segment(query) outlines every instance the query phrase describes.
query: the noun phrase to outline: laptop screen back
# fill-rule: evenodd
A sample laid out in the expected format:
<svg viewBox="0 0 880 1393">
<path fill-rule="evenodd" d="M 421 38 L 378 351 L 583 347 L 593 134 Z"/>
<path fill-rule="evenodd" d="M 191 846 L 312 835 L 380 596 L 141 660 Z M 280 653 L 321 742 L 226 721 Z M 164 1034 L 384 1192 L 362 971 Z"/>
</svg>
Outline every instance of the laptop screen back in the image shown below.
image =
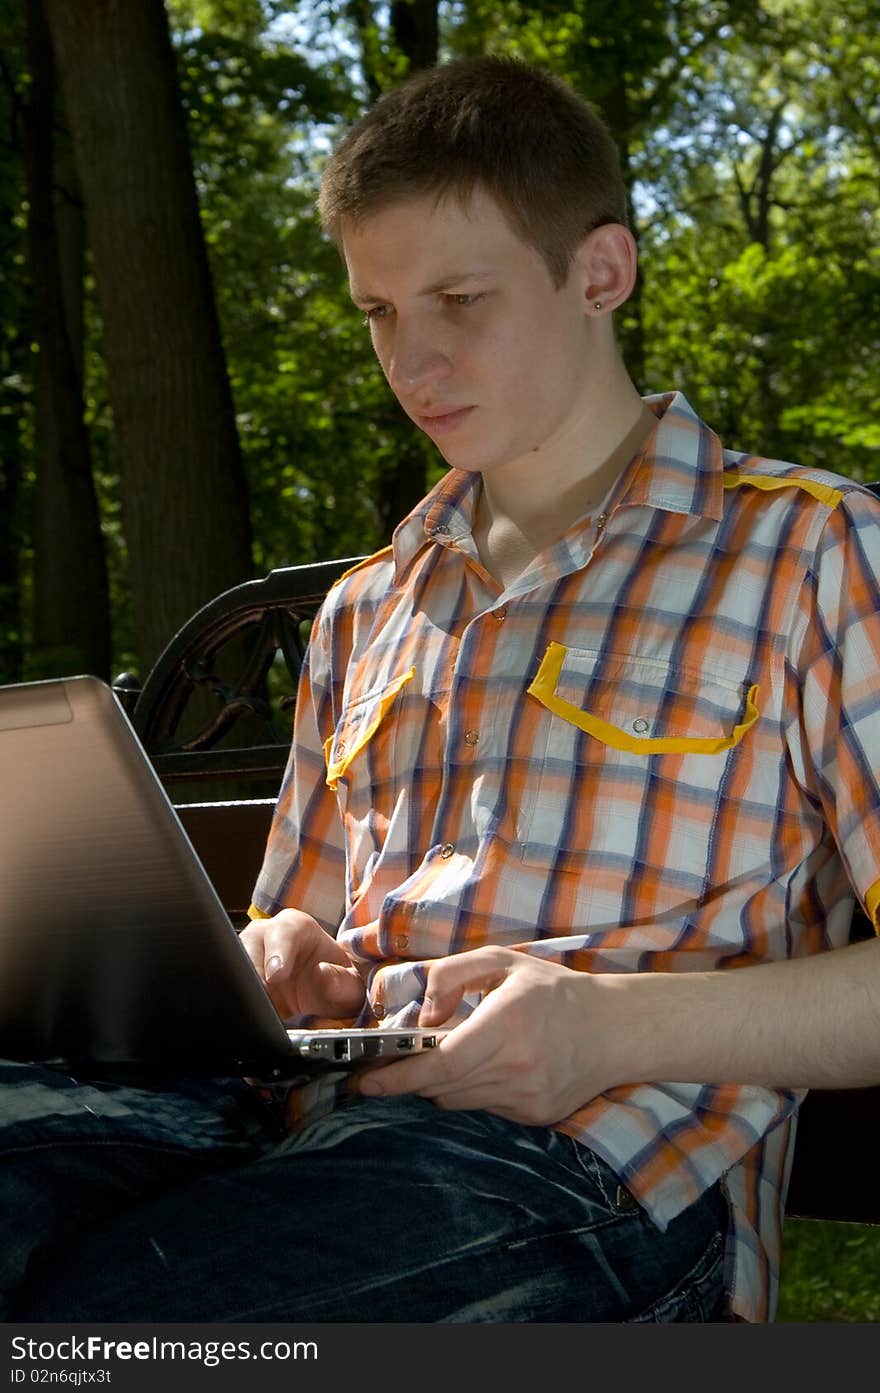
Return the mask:
<svg viewBox="0 0 880 1393">
<path fill-rule="evenodd" d="M 0 1054 L 15 1059 L 69 1058 L 174 1068 L 187 1072 L 254 1072 L 291 1049 L 285 1032 L 124 713 L 109 688 L 94 677 L 78 677 L 0 689 Z"/>
</svg>

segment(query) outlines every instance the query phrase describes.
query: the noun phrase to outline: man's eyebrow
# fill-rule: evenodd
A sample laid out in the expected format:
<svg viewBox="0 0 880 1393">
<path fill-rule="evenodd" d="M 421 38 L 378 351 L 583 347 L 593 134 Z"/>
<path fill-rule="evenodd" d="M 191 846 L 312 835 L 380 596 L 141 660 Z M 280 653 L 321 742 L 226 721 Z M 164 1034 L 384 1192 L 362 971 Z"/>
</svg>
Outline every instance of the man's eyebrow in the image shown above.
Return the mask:
<svg viewBox="0 0 880 1393">
<path fill-rule="evenodd" d="M 420 293 L 424 295 L 435 294 L 448 288 L 449 286 L 459 284 L 464 281 L 484 281 L 490 277 L 490 272 L 476 269 L 465 269 L 448 273 L 432 284 L 424 288 Z"/>
<path fill-rule="evenodd" d="M 491 272 L 484 270 L 469 269 L 452 271 L 422 289 L 419 293 L 425 296 L 436 294 L 446 289 L 450 286 L 465 282 L 484 281 L 490 278 Z M 349 290 L 351 300 L 358 306 L 384 303 L 384 297 L 350 285 Z"/>
</svg>

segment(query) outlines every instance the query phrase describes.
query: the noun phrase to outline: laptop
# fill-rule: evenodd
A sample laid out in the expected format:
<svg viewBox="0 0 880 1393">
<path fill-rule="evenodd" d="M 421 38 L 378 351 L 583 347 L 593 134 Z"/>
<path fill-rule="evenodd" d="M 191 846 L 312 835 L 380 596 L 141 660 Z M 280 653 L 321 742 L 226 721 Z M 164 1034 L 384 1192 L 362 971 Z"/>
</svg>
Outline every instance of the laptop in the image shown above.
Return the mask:
<svg viewBox="0 0 880 1393">
<path fill-rule="evenodd" d="M 277 1013 L 118 700 L 106 684 L 93 676 L 77 677 L 0 687 L 0 1058 L 61 1063 L 72 1072 L 242 1076 L 274 1081 L 363 1064 L 381 1064 L 435 1046 L 446 1031 L 390 1028 L 288 1030 Z"/>
</svg>

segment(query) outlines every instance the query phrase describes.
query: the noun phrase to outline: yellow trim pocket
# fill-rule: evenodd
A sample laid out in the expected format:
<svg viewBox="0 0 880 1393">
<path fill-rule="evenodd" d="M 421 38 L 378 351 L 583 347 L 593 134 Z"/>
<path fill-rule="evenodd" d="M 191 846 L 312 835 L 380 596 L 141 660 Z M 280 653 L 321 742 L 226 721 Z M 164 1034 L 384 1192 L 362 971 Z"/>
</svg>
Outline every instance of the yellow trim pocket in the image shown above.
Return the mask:
<svg viewBox="0 0 880 1393">
<path fill-rule="evenodd" d="M 806 492 L 831 509 L 835 508 L 840 502 L 843 496 L 841 491 L 830 486 L 806 478 L 743 474 L 739 475 L 727 474 L 723 477 L 723 488 L 728 491 L 743 485 L 750 485 L 762 491 L 774 491 L 788 487 L 796 487 Z"/>
<path fill-rule="evenodd" d="M 676 736 L 652 738 L 635 736 L 557 695 L 562 668 L 569 650 L 561 644 L 550 642 L 536 677 L 527 690 L 549 710 L 606 745 L 621 751 L 643 755 L 670 753 L 716 754 L 735 747 L 759 718 L 758 700 L 759 688 L 757 684 L 751 686 L 747 695 L 744 716 L 729 735 L 710 738 Z"/>
<path fill-rule="evenodd" d="M 272 917 L 252 903 L 249 907 L 247 911 L 248 918 L 252 921 L 264 920 Z"/>
<path fill-rule="evenodd" d="M 340 727 L 324 744 L 324 754 L 327 767 L 326 784 L 331 790 L 336 791 L 338 781 L 354 759 L 370 741 L 403 687 L 413 679 L 416 671 L 414 667 L 393 680 L 379 692 L 361 697 L 346 712 Z M 331 758 L 335 747 L 335 758 Z M 362 719 L 365 712 L 368 718 Z"/>
</svg>

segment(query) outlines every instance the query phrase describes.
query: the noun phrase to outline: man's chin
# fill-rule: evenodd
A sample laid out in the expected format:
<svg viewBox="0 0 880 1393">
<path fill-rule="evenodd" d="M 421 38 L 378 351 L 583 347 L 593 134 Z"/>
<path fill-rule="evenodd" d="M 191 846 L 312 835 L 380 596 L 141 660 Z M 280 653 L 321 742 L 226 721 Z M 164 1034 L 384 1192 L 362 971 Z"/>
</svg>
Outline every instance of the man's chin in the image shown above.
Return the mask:
<svg viewBox="0 0 880 1393">
<path fill-rule="evenodd" d="M 453 450 L 440 450 L 439 452 L 449 468 L 472 474 L 482 474 L 485 466 L 482 461 L 463 451 L 457 452 Z"/>
</svg>

